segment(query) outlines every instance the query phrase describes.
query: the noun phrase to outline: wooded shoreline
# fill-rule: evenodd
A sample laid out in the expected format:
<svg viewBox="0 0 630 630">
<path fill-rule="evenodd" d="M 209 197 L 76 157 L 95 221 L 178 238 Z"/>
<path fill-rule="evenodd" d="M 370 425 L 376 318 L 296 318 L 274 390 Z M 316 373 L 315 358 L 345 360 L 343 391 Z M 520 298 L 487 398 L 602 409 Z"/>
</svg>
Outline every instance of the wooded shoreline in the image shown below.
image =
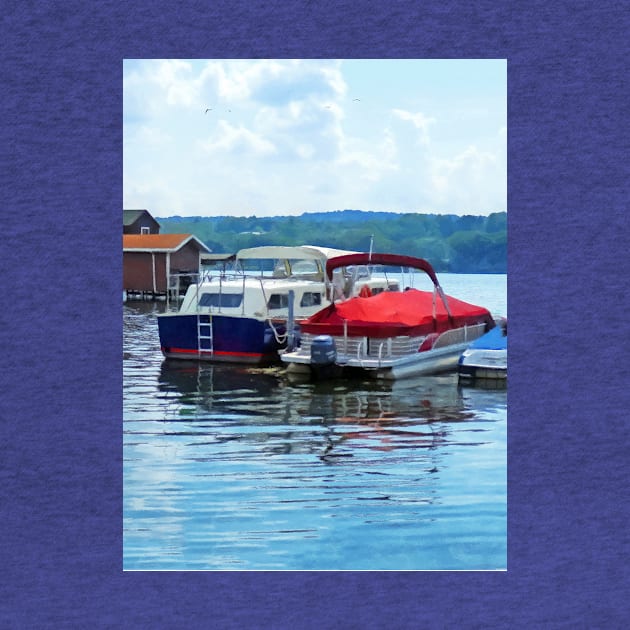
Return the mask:
<svg viewBox="0 0 630 630">
<path fill-rule="evenodd" d="M 507 212 L 493 213 L 487 216 L 450 214 L 446 215 L 342 210 L 343 211 L 307 213 L 296 216 L 258 217 L 254 216 L 244 217 L 221 216 L 211 217 L 186 217 L 174 216 L 156 219 L 160 224 L 162 233 L 192 233 L 203 242 L 215 253 L 231 253 L 243 248 L 270 245 L 291 245 L 312 244 L 327 247 L 360 251 L 368 251 L 373 238 L 373 250 L 420 257 L 429 260 L 437 272 L 472 273 L 507 273 Z"/>
</svg>

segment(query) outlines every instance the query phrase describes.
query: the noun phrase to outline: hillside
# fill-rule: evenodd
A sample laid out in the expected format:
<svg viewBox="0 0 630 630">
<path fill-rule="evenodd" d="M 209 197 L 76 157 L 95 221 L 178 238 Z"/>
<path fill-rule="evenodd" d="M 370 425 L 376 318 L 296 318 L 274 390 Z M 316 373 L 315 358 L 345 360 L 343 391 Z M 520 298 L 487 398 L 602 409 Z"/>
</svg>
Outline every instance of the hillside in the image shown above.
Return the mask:
<svg viewBox="0 0 630 630">
<path fill-rule="evenodd" d="M 193 233 L 215 253 L 234 252 L 242 248 L 266 245 L 294 245 L 309 244 L 368 252 L 372 235 L 374 251 L 389 252 L 425 258 L 430 261 L 437 271 L 463 273 L 507 273 L 507 213 L 494 213 L 487 216 L 459 215 L 407 214 L 353 210 L 307 213 L 297 216 L 261 217 L 232 217 L 228 216 L 206 217 L 157 217 L 162 233 Z"/>
</svg>

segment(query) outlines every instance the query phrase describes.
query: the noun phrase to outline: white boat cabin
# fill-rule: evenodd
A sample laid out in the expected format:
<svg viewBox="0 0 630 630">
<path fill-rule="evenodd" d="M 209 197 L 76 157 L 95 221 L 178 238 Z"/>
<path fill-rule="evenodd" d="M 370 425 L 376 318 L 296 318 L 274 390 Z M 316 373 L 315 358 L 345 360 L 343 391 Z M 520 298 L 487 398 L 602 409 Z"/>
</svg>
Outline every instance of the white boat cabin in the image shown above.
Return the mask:
<svg viewBox="0 0 630 630">
<path fill-rule="evenodd" d="M 326 279 L 325 266 L 328 259 L 351 253 L 346 251 L 312 246 L 288 247 L 259 247 L 241 250 L 233 260 L 233 267 L 204 272 L 196 283 L 189 285 L 179 310 L 179 314 L 219 314 L 236 317 L 251 317 L 261 320 L 273 319 L 286 320 L 289 316 L 289 304 L 291 292 L 293 296 L 293 316 L 298 321 L 309 317 L 333 301 L 346 299 L 364 292 L 372 295 L 387 290 L 401 290 L 396 280 L 373 276 L 367 266 L 359 266 L 337 270 L 331 282 Z"/>
</svg>

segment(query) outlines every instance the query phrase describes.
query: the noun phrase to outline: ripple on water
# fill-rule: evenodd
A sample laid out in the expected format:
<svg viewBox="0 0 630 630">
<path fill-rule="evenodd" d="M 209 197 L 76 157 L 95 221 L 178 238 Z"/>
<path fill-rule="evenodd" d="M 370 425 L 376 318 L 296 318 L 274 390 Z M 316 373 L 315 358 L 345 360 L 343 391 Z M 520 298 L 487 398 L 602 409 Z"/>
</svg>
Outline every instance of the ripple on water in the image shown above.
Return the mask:
<svg viewBox="0 0 630 630">
<path fill-rule="evenodd" d="M 124 563 L 125 569 L 283 570 L 349 569 L 497 569 L 506 565 L 506 392 L 459 387 L 454 375 L 418 379 L 392 384 L 370 381 L 339 383 L 290 383 L 279 368 L 267 370 L 163 360 L 158 348 L 156 316 L 161 306 L 142 304 L 124 309 L 123 387 Z"/>
</svg>

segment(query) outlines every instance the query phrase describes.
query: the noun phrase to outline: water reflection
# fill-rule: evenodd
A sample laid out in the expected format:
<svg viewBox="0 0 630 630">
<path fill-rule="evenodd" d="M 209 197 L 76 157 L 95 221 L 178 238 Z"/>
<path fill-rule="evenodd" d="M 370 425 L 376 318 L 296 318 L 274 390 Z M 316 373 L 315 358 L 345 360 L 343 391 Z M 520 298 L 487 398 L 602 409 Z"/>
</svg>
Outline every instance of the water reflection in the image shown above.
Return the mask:
<svg viewBox="0 0 630 630">
<path fill-rule="evenodd" d="M 164 417 L 166 421 L 191 423 L 190 435 L 204 433 L 215 444 L 238 443 L 242 448 L 256 446 L 265 455 L 309 454 L 328 464 L 339 464 L 359 455 L 362 450 L 385 452 L 413 449 L 435 450 L 448 444 L 453 424 L 474 420 L 475 416 L 454 375 L 426 377 L 395 382 L 374 381 L 293 383 L 287 379 L 281 368 L 262 369 L 165 360 L 160 367 L 158 385 L 163 401 L 174 403 L 174 414 Z"/>
<path fill-rule="evenodd" d="M 156 306 L 125 309 L 123 374 L 125 563 L 126 569 L 431 569 L 495 568 L 505 566 L 505 428 L 506 392 L 459 386 L 455 374 L 398 381 L 291 382 L 280 368 L 261 369 L 162 359 L 155 323 Z"/>
</svg>

